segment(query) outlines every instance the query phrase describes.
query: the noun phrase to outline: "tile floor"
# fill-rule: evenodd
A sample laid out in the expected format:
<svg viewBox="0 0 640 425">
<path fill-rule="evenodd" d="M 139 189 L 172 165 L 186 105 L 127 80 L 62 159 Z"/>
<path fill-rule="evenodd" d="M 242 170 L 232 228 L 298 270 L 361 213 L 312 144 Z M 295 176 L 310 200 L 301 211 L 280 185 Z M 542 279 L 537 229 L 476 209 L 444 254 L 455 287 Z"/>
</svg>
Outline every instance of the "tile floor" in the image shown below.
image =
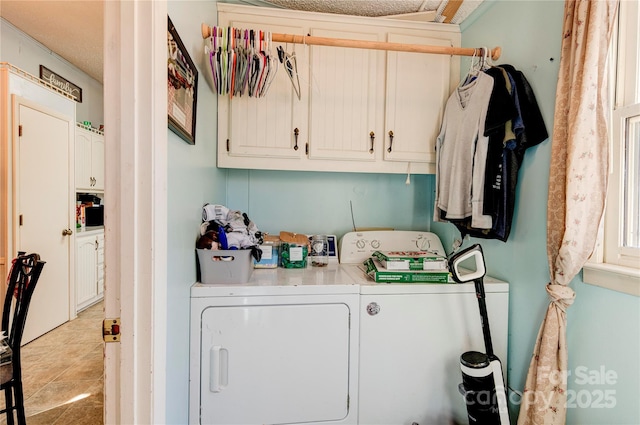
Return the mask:
<svg viewBox="0 0 640 425">
<path fill-rule="evenodd" d="M 26 414 L 28 425 L 46 424 L 51 425 L 103 425 L 103 346 L 101 330 L 103 317 L 103 303 L 101 302 L 79 313 L 77 318 L 64 324 L 22 347 L 23 381 Z M 4 416 L 0 420 L 0 424 L 6 424 Z"/>
</svg>

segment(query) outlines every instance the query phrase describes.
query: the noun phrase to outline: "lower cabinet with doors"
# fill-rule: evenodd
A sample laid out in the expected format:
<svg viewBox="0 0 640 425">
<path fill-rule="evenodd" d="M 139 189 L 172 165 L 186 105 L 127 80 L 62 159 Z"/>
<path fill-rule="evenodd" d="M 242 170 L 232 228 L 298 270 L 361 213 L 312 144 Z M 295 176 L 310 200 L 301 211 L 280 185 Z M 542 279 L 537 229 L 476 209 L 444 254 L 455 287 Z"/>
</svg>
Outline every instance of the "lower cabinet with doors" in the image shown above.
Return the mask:
<svg viewBox="0 0 640 425">
<path fill-rule="evenodd" d="M 80 311 L 95 303 L 103 298 L 104 284 L 104 230 L 102 229 L 82 232 L 78 232 L 76 236 L 76 311 Z"/>
</svg>

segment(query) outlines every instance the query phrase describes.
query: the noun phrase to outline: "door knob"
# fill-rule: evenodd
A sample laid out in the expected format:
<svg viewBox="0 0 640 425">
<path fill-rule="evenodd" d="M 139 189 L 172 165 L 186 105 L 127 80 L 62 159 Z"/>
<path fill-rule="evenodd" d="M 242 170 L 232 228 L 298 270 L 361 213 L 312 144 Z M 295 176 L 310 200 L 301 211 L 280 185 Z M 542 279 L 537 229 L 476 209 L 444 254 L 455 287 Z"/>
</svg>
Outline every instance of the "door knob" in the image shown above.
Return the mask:
<svg viewBox="0 0 640 425">
<path fill-rule="evenodd" d="M 64 236 L 68 236 L 73 234 L 73 231 L 70 229 L 65 229 L 62 231 L 62 235 Z"/>
</svg>

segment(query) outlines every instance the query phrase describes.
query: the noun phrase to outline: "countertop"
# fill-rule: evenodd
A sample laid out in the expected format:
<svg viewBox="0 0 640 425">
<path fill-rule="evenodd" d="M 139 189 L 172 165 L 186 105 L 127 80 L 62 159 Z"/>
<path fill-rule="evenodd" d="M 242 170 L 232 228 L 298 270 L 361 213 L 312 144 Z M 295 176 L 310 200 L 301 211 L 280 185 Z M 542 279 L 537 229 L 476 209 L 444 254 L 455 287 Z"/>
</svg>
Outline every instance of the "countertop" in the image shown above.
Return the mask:
<svg viewBox="0 0 640 425">
<path fill-rule="evenodd" d="M 100 231 L 104 231 L 104 226 L 88 226 L 83 229 L 84 228 L 76 228 L 76 234 L 79 235 L 91 234 L 91 233 Z"/>
<path fill-rule="evenodd" d="M 191 287 L 191 297 L 228 296 L 299 295 L 330 294 L 348 294 L 441 293 L 475 293 L 474 283 L 459 284 L 455 283 L 413 283 L 409 284 L 395 283 L 376 283 L 371 279 L 355 264 L 331 264 L 325 267 L 309 267 L 298 269 L 285 269 L 280 267 L 272 269 L 254 269 L 247 283 L 237 284 L 205 284 L 198 282 Z M 508 292 L 508 283 L 486 276 L 483 280 L 486 292 Z"/>
</svg>

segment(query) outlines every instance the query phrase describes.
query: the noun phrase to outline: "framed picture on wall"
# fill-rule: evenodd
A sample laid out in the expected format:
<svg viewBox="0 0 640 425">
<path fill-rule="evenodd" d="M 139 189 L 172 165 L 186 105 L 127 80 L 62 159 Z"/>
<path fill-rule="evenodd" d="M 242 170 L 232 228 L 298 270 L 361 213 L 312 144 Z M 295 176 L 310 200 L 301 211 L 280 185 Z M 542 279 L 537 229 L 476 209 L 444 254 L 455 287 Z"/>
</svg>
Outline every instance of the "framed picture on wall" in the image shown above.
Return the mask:
<svg viewBox="0 0 640 425">
<path fill-rule="evenodd" d="M 40 78 L 53 86 L 59 89 L 73 97 L 78 103 L 82 103 L 82 88 L 69 81 L 40 64 L 39 69 Z"/>
<path fill-rule="evenodd" d="M 197 88 L 198 76 L 197 70 L 182 42 L 170 18 L 168 17 L 168 97 L 168 127 L 189 144 L 195 144 Z"/>
</svg>

